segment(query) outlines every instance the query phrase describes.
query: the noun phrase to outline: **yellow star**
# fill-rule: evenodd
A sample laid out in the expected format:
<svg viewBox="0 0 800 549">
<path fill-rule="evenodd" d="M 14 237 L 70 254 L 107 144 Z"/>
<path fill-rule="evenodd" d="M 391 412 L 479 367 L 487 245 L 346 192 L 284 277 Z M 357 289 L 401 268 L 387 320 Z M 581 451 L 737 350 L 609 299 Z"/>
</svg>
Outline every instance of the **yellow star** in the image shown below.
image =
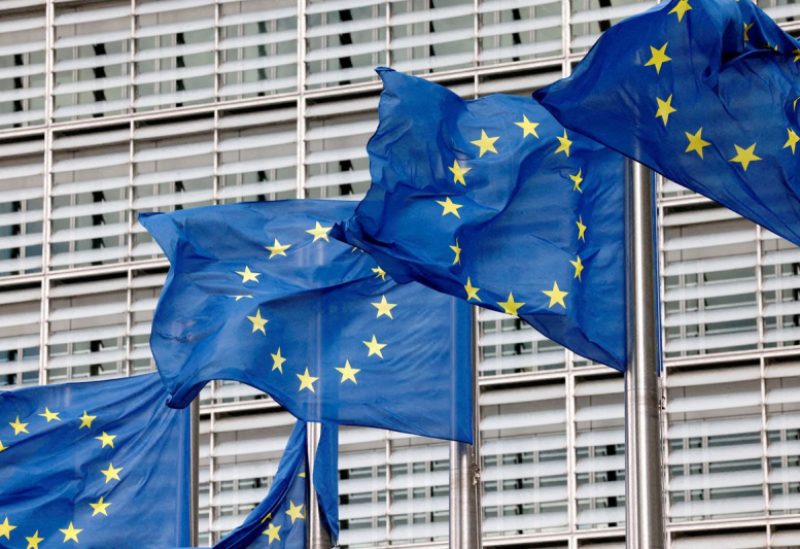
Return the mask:
<svg viewBox="0 0 800 549">
<path fill-rule="evenodd" d="M 386 274 L 386 273 L 379 265 L 378 267 L 372 268 L 371 271 L 376 274 L 376 278 L 381 278 L 381 280 L 385 280 Z"/>
<path fill-rule="evenodd" d="M 295 374 L 299 379 L 301 383 L 298 391 L 302 391 L 303 389 L 307 389 L 315 393 L 315 389 L 313 385 L 319 378 L 317 377 L 310 376 L 308 368 L 306 368 L 304 374 Z"/>
<path fill-rule="evenodd" d="M 468 277 L 467 282 L 464 286 L 465 290 L 467 294 L 467 300 L 474 299 L 477 301 L 481 301 L 478 295 L 480 288 L 472 286 L 470 277 Z"/>
<path fill-rule="evenodd" d="M 252 329 L 251 334 L 259 331 L 266 336 L 265 326 L 269 321 L 261 316 L 259 307 L 255 316 L 247 316 L 247 318 L 252 324 Z"/>
<path fill-rule="evenodd" d="M 353 368 L 350 364 L 350 360 L 344 360 L 344 368 L 336 368 L 336 371 L 342 374 L 342 383 L 349 380 L 357 384 L 356 378 L 356 374 L 361 371 L 357 368 Z"/>
<path fill-rule="evenodd" d="M 666 42 L 661 46 L 663 47 L 657 49 L 653 46 L 650 46 L 651 53 L 651 57 L 644 66 L 654 66 L 658 75 L 660 72 L 661 68 L 664 63 L 671 61 L 670 57 L 666 55 L 666 50 L 668 43 Z"/>
<path fill-rule="evenodd" d="M 285 512 L 291 519 L 291 523 L 294 524 L 296 519 L 305 519 L 305 516 L 303 512 L 304 503 L 296 506 L 291 499 L 290 502 L 290 509 Z"/>
<path fill-rule="evenodd" d="M 281 348 L 279 347 L 276 354 L 270 353 L 273 360 L 272 371 L 278 370 L 282 375 L 283 373 L 282 366 L 285 361 L 286 363 L 286 358 L 281 355 Z"/>
<path fill-rule="evenodd" d="M 272 544 L 271 543 L 276 540 L 281 541 L 279 533 L 281 526 L 270 523 L 268 529 L 264 530 L 262 534 L 268 536 L 268 543 Z"/>
<path fill-rule="evenodd" d="M 253 281 L 258 283 L 258 277 L 261 273 L 251 271 L 247 265 L 244 271 L 236 271 L 235 273 L 242 276 L 242 283 L 245 283 L 249 281 Z"/>
<path fill-rule="evenodd" d="M 460 166 L 457 160 L 454 160 L 454 165 L 448 168 L 453 174 L 453 182 L 462 184 L 462 185 L 466 186 L 466 183 L 464 177 L 471 169 L 471 168 Z"/>
<path fill-rule="evenodd" d="M 499 138 L 499 136 L 495 137 L 489 137 L 484 130 L 481 130 L 481 139 L 470 142 L 480 148 L 479 157 L 481 157 L 487 152 L 491 152 L 497 154 L 494 144 Z"/>
<path fill-rule="evenodd" d="M 18 527 L 10 524 L 7 515 L 4 520 L 0 525 L 0 537 L 5 537 L 10 540 L 10 532 Z"/>
<path fill-rule="evenodd" d="M 748 34 L 749 30 L 754 26 L 755 22 L 750 22 L 752 23 L 743 23 L 744 27 L 744 41 L 747 42 L 750 40 Z"/>
<path fill-rule="evenodd" d="M 578 229 L 578 239 L 582 241 L 585 241 L 585 234 L 587 227 L 587 226 L 583 224 L 582 220 L 582 216 L 579 216 L 579 220 L 575 222 Z"/>
<path fill-rule="evenodd" d="M 268 513 L 261 519 L 260 523 L 262 524 L 267 520 L 271 518 L 272 518 L 272 513 Z"/>
<path fill-rule="evenodd" d="M 54 420 L 61 421 L 61 419 L 58 412 L 52 412 L 46 407 L 44 412 L 38 415 L 41 417 L 47 418 L 46 419 L 48 423 Z"/>
<path fill-rule="evenodd" d="M 3 445 L 2 441 L 0 441 L 0 452 L 6 451 L 7 447 Z"/>
<path fill-rule="evenodd" d="M 686 153 L 695 151 L 702 160 L 704 158 L 703 149 L 711 144 L 710 142 L 706 141 L 702 138 L 702 133 L 703 129 L 701 126 L 694 135 L 687 132 L 685 132 L 686 137 L 690 143 L 685 150 Z"/>
<path fill-rule="evenodd" d="M 292 245 L 281 245 L 276 237 L 272 246 L 266 246 L 265 248 L 270 251 L 269 259 L 271 259 L 275 256 L 280 255 L 284 256 L 288 255 L 285 253 Z"/>
<path fill-rule="evenodd" d="M 551 299 L 547 308 L 552 308 L 556 304 L 560 304 L 566 310 L 566 305 L 564 301 L 564 297 L 568 295 L 568 292 L 561 291 L 558 286 L 557 282 L 554 282 L 553 289 L 548 291 L 543 291 L 543 293 Z"/>
<path fill-rule="evenodd" d="M 737 145 L 734 145 L 737 154 L 729 161 L 735 163 L 740 163 L 745 171 L 747 171 L 750 162 L 762 160 L 754 152 L 756 146 L 756 142 L 747 148 L 743 148 Z"/>
<path fill-rule="evenodd" d="M 101 473 L 106 477 L 105 482 L 106 484 L 112 480 L 120 480 L 119 473 L 123 468 L 113 468 L 113 464 L 109 463 L 109 466 L 107 470 L 101 470 Z"/>
<path fill-rule="evenodd" d="M 573 191 L 577 191 L 582 193 L 581 185 L 584 180 L 582 176 L 582 168 L 577 173 L 573 175 L 569 175 L 569 177 L 574 183 L 573 187 Z"/>
<path fill-rule="evenodd" d="M 92 423 L 96 418 L 96 416 L 89 415 L 87 411 L 84 411 L 83 415 L 79 419 L 81 420 L 81 424 L 78 429 L 87 428 L 92 428 Z"/>
<path fill-rule="evenodd" d="M 345 366 L 341 368 L 335 368 L 341 375 L 341 384 L 348 380 L 352 381 L 352 382 L 357 385 L 356 374 L 362 370 L 358 369 L 352 368 L 348 360 L 346 360 Z"/>
<path fill-rule="evenodd" d="M 519 126 L 523 131 L 523 139 L 529 135 L 532 135 L 539 139 L 536 129 L 540 124 L 536 122 L 532 122 L 528 120 L 526 115 L 523 114 L 523 120 L 520 122 L 516 122 L 515 125 Z"/>
<path fill-rule="evenodd" d="M 114 442 L 113 442 L 117 435 L 110 435 L 105 432 L 102 432 L 102 435 L 98 437 L 94 437 L 102 443 L 101 449 L 107 446 L 114 448 Z"/>
<path fill-rule="evenodd" d="M 240 301 L 242 299 L 249 298 L 247 299 L 252 299 L 254 295 L 250 294 L 242 294 L 233 296 L 231 297 L 234 297 L 236 302 Z"/>
<path fill-rule="evenodd" d="M 98 514 L 102 514 L 108 517 L 107 511 L 107 507 L 112 504 L 108 502 L 104 502 L 104 498 L 100 497 L 98 501 L 94 503 L 89 503 L 90 507 L 92 507 L 93 511 L 92 515 L 93 517 Z"/>
<path fill-rule="evenodd" d="M 67 541 L 71 540 L 77 543 L 79 542 L 78 538 L 78 534 L 84 530 L 82 529 L 78 529 L 74 527 L 71 521 L 67 529 L 58 529 L 65 535 L 63 542 L 64 544 Z"/>
<path fill-rule="evenodd" d="M 28 543 L 26 549 L 39 549 L 39 543 L 45 539 L 39 536 L 38 530 L 37 529 L 33 535 L 34 536 L 26 537 L 25 538 Z"/>
<path fill-rule="evenodd" d="M 436 201 L 439 205 L 443 207 L 442 217 L 448 214 L 451 214 L 460 219 L 460 215 L 458 211 L 463 205 L 456 204 L 449 198 L 451 197 L 446 197 L 445 201 Z"/>
<path fill-rule="evenodd" d="M 796 146 L 799 141 L 800 143 L 800 138 L 797 134 L 793 129 L 789 128 L 787 131 L 788 136 L 787 140 L 782 148 L 791 148 L 793 156 L 795 154 Z"/>
<path fill-rule="evenodd" d="M 378 357 L 383 358 L 382 351 L 387 345 L 378 342 L 374 333 L 371 341 L 362 341 L 363 344 L 367 346 L 368 350 L 368 357 L 375 355 L 380 356 Z"/>
<path fill-rule="evenodd" d="M 21 433 L 28 433 L 27 428 L 28 423 L 23 423 L 19 421 L 19 416 L 17 416 L 14 422 L 8 423 L 14 430 L 15 437 Z"/>
<path fill-rule="evenodd" d="M 794 49 L 792 53 L 796 54 L 793 60 L 795 62 L 796 62 L 800 60 L 800 48 Z"/>
<path fill-rule="evenodd" d="M 574 274 L 574 278 L 579 278 L 577 279 L 582 280 L 581 275 L 584 269 L 584 265 L 582 263 L 580 256 L 576 256 L 576 260 L 570 260 L 571 265 L 573 266 L 575 270 Z"/>
<path fill-rule="evenodd" d="M 306 478 L 306 472 L 304 471 L 298 474 L 299 479 L 300 478 Z"/>
<path fill-rule="evenodd" d="M 795 110 L 796 112 L 798 100 L 800 100 L 800 96 L 798 96 L 798 97 L 794 99 L 793 104 L 793 110 Z"/>
<path fill-rule="evenodd" d="M 315 228 L 304 231 L 306 232 L 314 237 L 312 243 L 320 239 L 324 240 L 329 243 L 329 238 L 328 234 L 332 227 L 333 226 L 322 226 L 317 220 Z"/>
<path fill-rule="evenodd" d="M 666 101 L 665 101 L 660 98 L 656 98 L 658 106 L 657 112 L 655 117 L 661 117 L 665 127 L 667 124 L 670 113 L 671 114 L 677 111 L 671 104 L 672 98 L 672 94 L 670 94 Z"/>
<path fill-rule="evenodd" d="M 371 303 L 378 311 L 375 318 L 379 318 L 384 315 L 392 319 L 393 317 L 391 312 L 394 307 L 396 307 L 396 304 L 392 304 L 387 301 L 385 295 L 382 295 L 381 301 L 376 303 Z"/>
<path fill-rule="evenodd" d="M 503 308 L 504 312 L 510 315 L 518 315 L 518 310 L 526 303 L 522 302 L 515 302 L 513 295 L 510 291 L 508 298 L 506 302 L 497 302 Z"/>
<path fill-rule="evenodd" d="M 460 264 L 460 257 L 461 249 L 459 246 L 457 238 L 455 244 L 448 247 L 455 253 L 454 259 L 452 264 L 455 265 Z"/>
<path fill-rule="evenodd" d="M 692 6 L 690 5 L 688 0 L 679 0 L 673 8 L 667 13 L 671 14 L 675 13 L 677 16 L 679 22 L 681 22 L 686 12 L 692 10 Z"/>
<path fill-rule="evenodd" d="M 567 132 L 565 128 L 563 136 L 557 136 L 556 138 L 560 143 L 558 147 L 555 152 L 555 155 L 562 151 L 568 158 L 570 154 L 570 149 L 572 142 L 568 137 Z"/>
</svg>

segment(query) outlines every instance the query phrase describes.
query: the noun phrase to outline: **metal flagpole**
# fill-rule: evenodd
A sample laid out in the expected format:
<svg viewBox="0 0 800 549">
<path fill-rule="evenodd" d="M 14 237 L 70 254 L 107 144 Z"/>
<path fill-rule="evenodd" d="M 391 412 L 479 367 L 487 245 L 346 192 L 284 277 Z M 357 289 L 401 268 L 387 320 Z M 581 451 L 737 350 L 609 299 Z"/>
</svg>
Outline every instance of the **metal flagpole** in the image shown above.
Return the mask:
<svg viewBox="0 0 800 549">
<path fill-rule="evenodd" d="M 190 405 L 190 474 L 191 478 L 190 487 L 190 511 L 189 522 L 190 540 L 193 547 L 199 546 L 199 529 L 198 525 L 199 507 L 199 403 L 200 397 L 197 395 Z"/>
<path fill-rule="evenodd" d="M 645 166 L 626 158 L 626 259 L 628 364 L 625 376 L 626 507 L 626 547 L 632 549 L 663 549 L 665 541 L 661 464 L 661 447 L 659 417 L 658 364 L 658 325 L 656 320 L 657 308 L 655 285 L 653 226 L 654 221 L 652 172 Z"/>
<path fill-rule="evenodd" d="M 307 441 L 308 473 L 307 475 L 309 495 L 307 508 L 308 546 L 309 549 L 331 549 L 331 542 L 329 533 L 323 524 L 320 513 L 317 496 L 313 486 L 314 460 L 319 442 L 320 438 L 322 425 L 317 422 L 307 422 Z"/>
<path fill-rule="evenodd" d="M 476 359 L 475 310 L 473 306 L 472 352 L 473 432 L 473 445 L 457 442 L 450 442 L 450 506 L 449 529 L 449 548 L 454 549 L 481 549 L 481 524 L 482 512 L 480 504 L 480 485 L 479 450 L 480 446 L 479 425 L 479 409 Z"/>
</svg>

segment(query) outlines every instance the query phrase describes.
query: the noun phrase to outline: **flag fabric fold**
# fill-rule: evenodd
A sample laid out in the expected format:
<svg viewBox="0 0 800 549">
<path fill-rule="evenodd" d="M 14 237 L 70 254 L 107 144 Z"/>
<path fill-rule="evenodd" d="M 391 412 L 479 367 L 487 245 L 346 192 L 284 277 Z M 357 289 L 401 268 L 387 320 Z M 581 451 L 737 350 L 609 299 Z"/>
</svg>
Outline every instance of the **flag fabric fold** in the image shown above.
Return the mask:
<svg viewBox="0 0 800 549">
<path fill-rule="evenodd" d="M 197 208 L 168 214 L 142 214 L 139 219 L 162 247 L 172 264 L 154 316 L 150 346 L 174 407 L 186 406 L 209 379 L 238 380 L 268 393 L 299 419 L 384 428 L 426 436 L 471 442 L 471 315 L 467 305 L 417 284 L 397 284 L 367 255 L 328 236 L 332 226 L 353 213 L 353 202 L 293 200 Z"/>
<path fill-rule="evenodd" d="M 0 393 L 0 535 L 0 546 L 38 548 L 61 546 L 118 547 L 122 536 L 127 547 L 172 547 L 189 545 L 190 431 L 188 410 L 174 410 L 165 406 L 166 394 L 158 376 L 154 373 L 129 378 L 24 388 Z"/>
<path fill-rule="evenodd" d="M 336 227 L 333 235 L 367 251 L 398 281 L 414 280 L 477 305 L 520 317 L 551 339 L 588 358 L 624 371 L 626 360 L 625 339 L 623 157 L 580 134 L 565 130 L 547 111 L 529 98 L 495 95 L 467 102 L 442 86 L 384 68 L 377 69 L 384 85 L 379 106 L 379 126 L 368 145 L 372 186 L 352 217 Z"/>
<path fill-rule="evenodd" d="M 307 526 L 309 498 L 309 474 L 306 439 L 308 427 L 304 421 L 298 420 L 288 440 L 276 474 L 266 497 L 247 517 L 243 523 L 215 545 L 213 549 L 237 549 L 267 547 L 271 549 L 301 549 L 307 547 Z M 324 524 L 329 530 L 333 546 L 338 536 L 338 448 L 337 427 L 323 423 L 320 443 L 315 457 L 313 486 L 317 493 L 319 505 L 323 512 Z"/>
<path fill-rule="evenodd" d="M 669 178 L 720 203 L 800 246 L 800 165 L 797 146 L 800 141 L 797 106 L 800 95 L 800 45 L 750 0 L 672 0 L 621 22 L 606 31 L 571 76 L 535 92 L 534 97 L 566 127 L 581 132 L 645 164 Z"/>
</svg>

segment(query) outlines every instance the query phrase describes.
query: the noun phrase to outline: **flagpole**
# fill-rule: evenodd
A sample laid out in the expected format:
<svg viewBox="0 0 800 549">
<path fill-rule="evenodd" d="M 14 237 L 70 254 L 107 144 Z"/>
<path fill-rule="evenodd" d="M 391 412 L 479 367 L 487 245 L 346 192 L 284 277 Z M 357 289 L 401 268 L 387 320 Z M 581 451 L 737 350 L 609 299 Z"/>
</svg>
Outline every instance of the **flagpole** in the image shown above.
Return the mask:
<svg viewBox="0 0 800 549">
<path fill-rule="evenodd" d="M 307 477 L 309 494 L 307 510 L 308 522 L 308 543 L 307 545 L 309 549 L 331 549 L 331 544 L 330 535 L 324 526 L 321 517 L 317 495 L 313 485 L 314 465 L 315 458 L 321 434 L 322 425 L 317 422 L 307 422 L 307 442 L 308 472 Z"/>
<path fill-rule="evenodd" d="M 476 322 L 474 306 L 472 312 L 472 366 L 473 370 L 472 381 L 473 405 L 473 445 L 457 442 L 450 442 L 450 494 L 449 545 L 450 549 L 481 549 L 481 532 L 482 510 L 480 504 L 480 470 L 479 461 L 480 457 L 479 406 L 479 394 L 477 380 L 477 342 L 475 326 Z"/>
<path fill-rule="evenodd" d="M 190 404 L 190 505 L 189 527 L 190 540 L 193 547 L 199 546 L 199 529 L 198 525 L 199 511 L 199 401 L 200 399 L 198 395 Z"/>
<path fill-rule="evenodd" d="M 626 507 L 626 547 L 630 549 L 663 549 L 665 540 L 661 462 L 661 444 L 659 418 L 658 361 L 658 329 L 654 257 L 653 226 L 654 221 L 652 172 L 646 167 L 630 159 L 626 159 L 626 261 L 628 362 L 625 377 Z"/>
</svg>

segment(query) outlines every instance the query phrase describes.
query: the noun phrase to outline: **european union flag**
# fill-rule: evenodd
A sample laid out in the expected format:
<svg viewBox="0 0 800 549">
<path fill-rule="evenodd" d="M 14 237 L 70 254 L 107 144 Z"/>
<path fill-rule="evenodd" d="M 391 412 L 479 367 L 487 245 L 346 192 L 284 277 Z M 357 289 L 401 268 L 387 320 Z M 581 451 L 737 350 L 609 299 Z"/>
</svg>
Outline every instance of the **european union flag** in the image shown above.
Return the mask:
<svg viewBox="0 0 800 549">
<path fill-rule="evenodd" d="M 800 245 L 800 157 L 796 156 L 800 135 L 797 107 L 800 90 L 800 48 L 797 41 L 781 30 L 766 14 L 748 0 L 673 0 L 615 25 L 604 34 L 583 61 L 576 68 L 572 76 L 536 92 L 534 96 L 567 127 L 583 133 L 647 165 L 671 179 L 706 196 Z"/>
<path fill-rule="evenodd" d="M 308 462 L 306 450 L 307 424 L 299 419 L 293 430 L 267 496 L 248 516 L 242 524 L 215 545 L 215 549 L 237 549 L 267 547 L 271 549 L 301 549 L 307 547 L 307 522 L 309 488 L 308 481 Z M 324 424 L 315 461 L 313 482 L 323 511 L 323 524 L 330 532 L 334 545 L 338 534 L 338 470 L 337 466 L 338 438 L 335 426 Z M 320 486 L 329 487 L 333 490 L 321 490 Z"/>
<path fill-rule="evenodd" d="M 35 549 L 58 546 L 107 547 L 173 547 L 189 545 L 190 430 L 188 410 L 174 410 L 165 406 L 166 393 L 156 373 L 129 378 L 26 388 L 0 393 L 0 528 L 0 544 L 4 547 Z"/>
<path fill-rule="evenodd" d="M 169 256 L 171 268 L 152 323 L 151 347 L 159 370 L 172 397 L 171 406 L 183 407 L 212 379 L 237 380 L 267 392 L 299 419 L 376 427 L 441 438 L 471 442 L 471 316 L 468 306 L 417 284 L 397 285 L 371 257 L 329 237 L 332 226 L 353 213 L 354 202 L 292 200 L 199 208 L 167 214 L 144 214 L 139 218 Z"/>
<path fill-rule="evenodd" d="M 440 85 L 380 67 L 384 88 L 379 107 L 380 126 L 368 144 L 372 186 L 339 236 L 369 252 L 398 281 L 414 280 L 481 306 L 521 317 L 549 338 L 584 356 L 623 371 L 626 364 L 625 341 L 623 157 L 576 133 L 563 129 L 547 111 L 528 98 L 495 95 L 467 102 Z"/>
</svg>

